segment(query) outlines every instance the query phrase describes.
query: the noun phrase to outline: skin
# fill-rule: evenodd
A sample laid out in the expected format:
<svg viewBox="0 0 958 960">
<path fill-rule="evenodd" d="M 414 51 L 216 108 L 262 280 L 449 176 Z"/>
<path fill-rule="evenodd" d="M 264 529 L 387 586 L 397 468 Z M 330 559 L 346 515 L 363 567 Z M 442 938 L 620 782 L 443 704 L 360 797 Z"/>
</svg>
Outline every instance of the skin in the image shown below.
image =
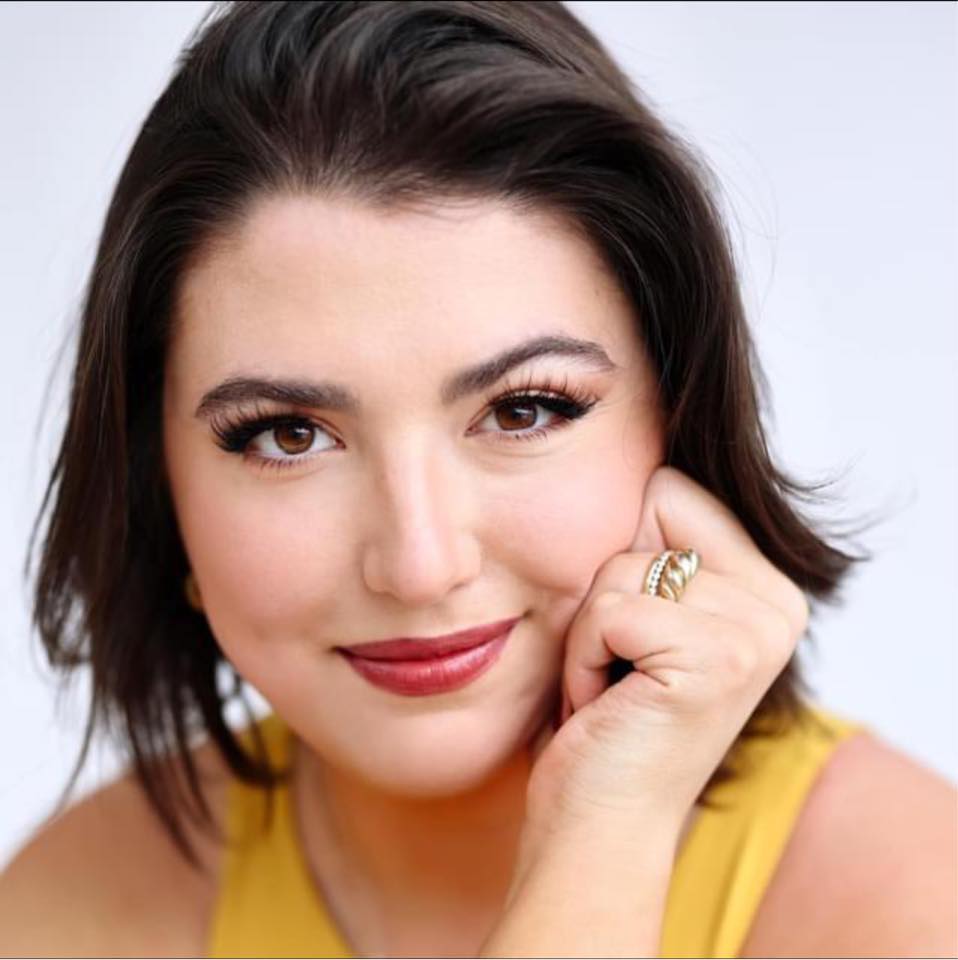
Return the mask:
<svg viewBox="0 0 958 960">
<path fill-rule="evenodd" d="M 373 952 L 398 949 L 404 936 L 445 913 L 450 940 L 481 940 L 508 887 L 523 817 L 530 742 L 550 719 L 560 687 L 564 636 L 600 565 L 629 545 L 642 509 L 644 486 L 663 458 L 664 437 L 655 397 L 655 378 L 639 336 L 634 308 L 586 241 L 555 217 L 488 201 L 385 212 L 341 198 L 274 195 L 256 202 L 243 225 L 204 250 L 183 277 L 164 375 L 164 450 L 176 517 L 212 631 L 235 668 L 260 691 L 299 737 L 293 793 L 307 855 L 344 929 Z M 479 680 L 451 693 L 410 698 L 376 688 L 355 673 L 333 647 L 399 636 L 431 636 L 521 615 L 499 660 Z M 259 402 L 259 411 L 298 415 L 321 427 L 305 440 L 262 433 L 252 446 L 264 457 L 301 457 L 289 470 L 264 469 L 253 459 L 223 451 L 198 407 L 203 394 L 231 376 L 335 380 L 357 392 L 363 407 L 358 415 Z M 570 357 L 542 356 L 513 370 L 490 388 L 444 407 L 438 393 L 444 378 L 534 335 L 563 334 L 600 343 L 617 368 L 602 372 Z M 489 401 L 510 389 L 540 390 L 550 384 L 590 394 L 598 401 L 586 415 L 531 441 L 513 437 L 563 419 L 540 405 L 529 412 Z M 255 412 L 247 402 L 229 416 Z"/>
<path fill-rule="evenodd" d="M 359 956 L 474 956 L 501 910 L 528 771 L 524 732 L 540 723 L 558 679 L 563 630 L 595 570 L 627 544 L 638 511 L 657 501 L 647 479 L 658 456 L 648 377 L 627 308 L 589 250 L 554 224 L 490 207 L 394 217 L 301 198 L 263 206 L 242 230 L 190 271 L 167 376 L 165 438 L 177 510 L 211 623 L 225 651 L 301 737 L 292 786 L 307 856 L 335 917 Z M 955 784 L 870 735 L 859 735 L 840 745 L 817 778 L 756 914 L 742 957 L 955 956 Z M 131 774 L 97 791 L 39 831 L 0 875 L 0 953 L 6 956 L 200 956 L 205 952 L 221 848 L 207 834 L 187 827 L 207 874 L 193 870 L 174 849 Z M 595 379 L 602 402 L 589 416 L 541 441 L 499 446 L 465 428 L 480 420 L 493 431 L 480 397 L 445 410 L 434 399 L 441 376 L 541 327 L 543 319 L 602 340 L 622 369 Z M 342 460 L 280 474 L 262 473 L 213 446 L 207 425 L 192 415 L 202 392 L 235 370 L 347 377 L 371 405 L 364 419 L 323 418 L 342 438 Z M 501 663 L 473 685 L 447 698 L 401 699 L 370 687 L 339 662 L 331 646 L 403 632 L 440 633 L 513 612 L 529 609 Z M 204 787 L 219 819 L 228 776 L 210 744 L 194 751 Z M 680 607 L 684 614 L 709 583 L 708 570 L 698 573 Z M 426 479 L 442 472 L 452 481 L 426 491 Z M 458 319 L 455 338 L 442 336 L 450 314 Z M 375 295 L 388 296 L 388 310 L 372 309 Z M 537 490 L 531 474 L 553 470 Z M 344 283 L 319 283 L 338 268 Z M 333 353 L 336 330 L 347 346 Z"/>
</svg>

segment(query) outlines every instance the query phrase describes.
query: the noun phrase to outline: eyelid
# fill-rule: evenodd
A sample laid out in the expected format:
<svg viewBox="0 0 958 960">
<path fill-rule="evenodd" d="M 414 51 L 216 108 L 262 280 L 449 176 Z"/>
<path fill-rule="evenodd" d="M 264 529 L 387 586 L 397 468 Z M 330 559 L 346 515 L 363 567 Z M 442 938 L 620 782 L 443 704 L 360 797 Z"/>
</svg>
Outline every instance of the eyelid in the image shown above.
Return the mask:
<svg viewBox="0 0 958 960">
<path fill-rule="evenodd" d="M 254 462 L 257 467 L 272 468 L 297 468 L 331 450 L 327 449 L 315 453 L 279 458 L 248 453 L 248 447 L 256 438 L 269 430 L 288 424 L 312 427 L 338 441 L 336 433 L 325 423 L 302 411 L 290 408 L 267 410 L 257 401 L 248 413 L 243 413 L 241 408 L 215 415 L 209 421 L 220 448 Z M 568 412 L 551 411 L 562 418 L 559 423 L 547 427 L 529 428 L 524 432 L 503 431 L 499 442 L 512 443 L 541 438 L 545 434 L 564 427 L 585 416 L 600 400 L 595 394 L 577 386 L 570 386 L 568 374 L 559 382 L 546 375 L 540 377 L 530 373 L 518 384 L 505 383 L 500 390 L 486 399 L 478 422 L 482 421 L 498 406 L 510 400 L 529 398 L 535 405 L 547 408 L 546 400 L 551 399 L 567 408 Z"/>
<path fill-rule="evenodd" d="M 268 411 L 258 406 L 249 412 L 235 411 L 213 415 L 209 421 L 210 428 L 216 437 L 218 445 L 229 453 L 242 453 L 247 445 L 258 436 L 272 429 L 287 425 L 306 426 L 322 431 L 336 439 L 335 432 L 323 422 L 301 412 L 292 410 L 276 410 Z"/>
</svg>

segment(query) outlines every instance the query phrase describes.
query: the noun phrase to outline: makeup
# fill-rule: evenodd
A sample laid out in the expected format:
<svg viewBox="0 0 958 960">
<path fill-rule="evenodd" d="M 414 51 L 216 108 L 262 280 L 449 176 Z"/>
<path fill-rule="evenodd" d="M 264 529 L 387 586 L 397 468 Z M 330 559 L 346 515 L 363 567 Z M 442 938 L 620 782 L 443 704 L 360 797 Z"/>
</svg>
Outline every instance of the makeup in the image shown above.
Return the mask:
<svg viewBox="0 0 958 960">
<path fill-rule="evenodd" d="M 228 453 L 239 455 L 259 467 L 284 469 L 303 465 L 321 455 L 332 453 L 336 446 L 318 447 L 313 451 L 313 441 L 323 433 L 333 439 L 333 433 L 328 427 L 292 409 L 275 410 L 263 404 L 264 397 L 280 396 L 293 387 L 256 380 L 244 380 L 227 391 L 223 385 L 210 393 L 216 398 L 218 389 L 225 397 L 235 397 L 229 403 L 224 399 L 204 401 L 209 408 L 206 413 L 217 445 Z M 487 401 L 487 415 L 522 410 L 537 423 L 536 407 L 546 411 L 553 419 L 542 424 L 491 432 L 496 440 L 507 443 L 538 441 L 584 417 L 598 404 L 599 398 L 582 387 L 570 384 L 568 375 L 561 381 L 531 374 L 514 386 L 508 386 Z M 283 449 L 277 441 L 280 431 L 284 432 L 288 442 L 292 437 L 294 450 Z M 254 404 L 251 408 L 234 407 L 240 398 Z M 272 453 L 264 453 L 260 445 L 263 441 L 274 448 Z"/>
<path fill-rule="evenodd" d="M 402 641 L 392 644 L 392 651 L 388 650 L 386 644 L 359 645 L 353 648 L 336 648 L 357 673 L 373 685 L 405 696 L 423 696 L 447 692 L 461 688 L 476 679 L 492 666 L 503 650 L 515 625 L 520 617 L 494 624 L 488 636 L 463 648 L 464 641 L 445 643 L 446 652 L 433 655 L 424 644 L 415 650 L 416 641 Z M 373 656 L 362 656 L 354 651 L 362 650 L 363 646 L 378 647 Z"/>
</svg>

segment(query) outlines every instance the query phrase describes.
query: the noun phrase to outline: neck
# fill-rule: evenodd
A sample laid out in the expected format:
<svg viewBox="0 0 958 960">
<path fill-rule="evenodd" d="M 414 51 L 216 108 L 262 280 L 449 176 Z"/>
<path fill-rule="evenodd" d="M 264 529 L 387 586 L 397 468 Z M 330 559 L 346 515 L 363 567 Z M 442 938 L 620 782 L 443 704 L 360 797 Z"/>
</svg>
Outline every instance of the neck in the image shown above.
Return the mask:
<svg viewBox="0 0 958 960">
<path fill-rule="evenodd" d="M 297 741 L 294 761 L 293 798 L 306 858 L 333 913 L 347 932 L 362 930 L 377 943 L 392 943 L 410 923 L 435 924 L 437 916 L 448 918 L 451 928 L 475 929 L 480 939 L 502 908 L 511 883 L 525 811 L 525 793 L 532 762 L 527 748 L 515 754 L 497 773 L 474 790 L 450 797 L 414 798 L 388 794 L 342 770 L 328 766 Z M 694 807 L 686 818 L 677 844 L 681 848 L 699 811 Z"/>
<path fill-rule="evenodd" d="M 382 905 L 455 899 L 474 904 L 503 897 L 509 885 L 525 811 L 525 795 L 531 760 L 526 749 L 515 754 L 495 775 L 471 791 L 448 797 L 405 797 L 384 792 L 345 771 L 325 764 L 310 751 L 297 743 L 294 781 L 297 809 L 310 863 L 329 866 L 351 889 L 362 889 L 371 902 Z"/>
</svg>

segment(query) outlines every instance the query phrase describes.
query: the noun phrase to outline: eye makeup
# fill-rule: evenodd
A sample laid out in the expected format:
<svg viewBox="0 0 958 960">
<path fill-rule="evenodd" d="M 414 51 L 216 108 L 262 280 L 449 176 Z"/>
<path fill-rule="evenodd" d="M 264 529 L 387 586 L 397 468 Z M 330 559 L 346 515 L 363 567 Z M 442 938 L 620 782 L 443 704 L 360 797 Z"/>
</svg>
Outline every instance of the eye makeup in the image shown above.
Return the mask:
<svg viewBox="0 0 958 960">
<path fill-rule="evenodd" d="M 254 443 L 261 435 L 273 433 L 273 445 L 277 446 L 274 433 L 282 429 L 293 430 L 300 434 L 304 431 L 312 431 L 314 438 L 324 432 L 332 436 L 325 426 L 299 413 L 271 410 L 258 405 L 247 411 L 220 411 L 211 417 L 209 422 L 218 446 L 226 452 L 239 455 L 260 467 L 272 469 L 288 469 L 312 460 L 328 447 L 317 453 L 303 452 L 281 457 L 266 456 L 254 449 Z M 487 408 L 482 419 L 489 414 L 518 409 L 525 410 L 541 407 L 554 415 L 556 419 L 546 426 L 535 426 L 518 431 L 506 430 L 497 433 L 497 442 L 541 441 L 549 434 L 585 416 L 598 403 L 598 396 L 568 384 L 568 376 L 559 384 L 547 377 L 540 378 L 530 375 L 520 384 L 509 386 L 486 400 Z"/>
</svg>

